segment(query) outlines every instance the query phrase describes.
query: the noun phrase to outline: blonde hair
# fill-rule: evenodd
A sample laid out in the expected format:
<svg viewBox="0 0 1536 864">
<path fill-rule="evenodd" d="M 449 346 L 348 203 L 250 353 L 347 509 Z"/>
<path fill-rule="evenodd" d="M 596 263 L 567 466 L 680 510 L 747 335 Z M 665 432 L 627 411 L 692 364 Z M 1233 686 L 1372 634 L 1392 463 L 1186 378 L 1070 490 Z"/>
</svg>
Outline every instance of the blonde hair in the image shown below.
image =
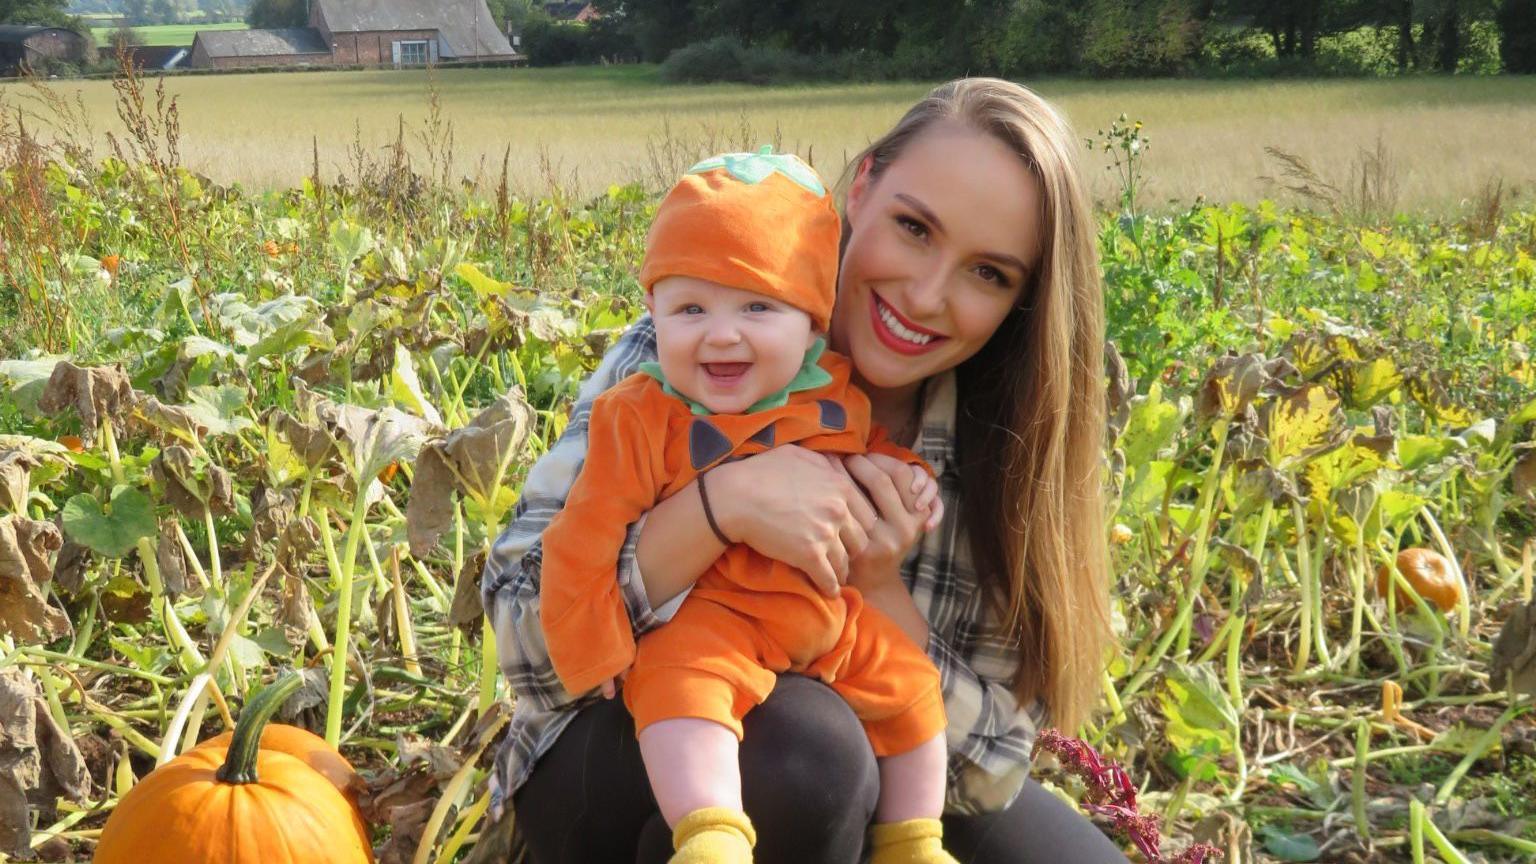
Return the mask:
<svg viewBox="0 0 1536 864">
<path fill-rule="evenodd" d="M 1080 142 L 1062 115 L 1032 90 L 1000 79 L 966 78 L 939 85 L 849 165 L 842 188 L 867 161 L 871 184 L 917 135 L 938 122 L 957 122 L 994 136 L 1016 152 L 1039 183 L 1042 196 L 1040 256 L 1020 301 L 981 350 L 957 368 L 959 396 L 956 452 L 960 455 L 961 499 L 958 516 L 966 527 L 977 577 L 1008 631 L 1017 635 L 1021 658 L 1011 686 L 1021 705 L 1042 698 L 1055 725 L 1072 731 L 1088 716 L 1100 696 L 1103 665 L 1114 638 L 1110 623 L 1101 464 L 1105 418 L 1103 305 L 1094 220 L 1077 162 Z"/>
</svg>

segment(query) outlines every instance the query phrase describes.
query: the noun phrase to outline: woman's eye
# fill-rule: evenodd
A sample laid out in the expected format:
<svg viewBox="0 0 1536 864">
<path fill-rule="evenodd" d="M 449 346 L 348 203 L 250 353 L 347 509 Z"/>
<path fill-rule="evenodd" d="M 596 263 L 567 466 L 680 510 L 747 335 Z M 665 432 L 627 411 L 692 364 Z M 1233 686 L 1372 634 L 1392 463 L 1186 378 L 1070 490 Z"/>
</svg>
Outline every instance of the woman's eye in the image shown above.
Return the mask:
<svg viewBox="0 0 1536 864">
<path fill-rule="evenodd" d="M 1009 281 L 1007 276 L 999 269 L 990 265 L 983 264 L 978 267 L 976 271 L 978 275 L 985 280 L 993 283 L 1002 287 L 1009 287 Z"/>
<path fill-rule="evenodd" d="M 901 227 L 908 233 L 914 237 L 920 239 L 925 238 L 928 234 L 928 229 L 924 224 L 908 216 L 897 216 L 896 220 Z"/>
</svg>

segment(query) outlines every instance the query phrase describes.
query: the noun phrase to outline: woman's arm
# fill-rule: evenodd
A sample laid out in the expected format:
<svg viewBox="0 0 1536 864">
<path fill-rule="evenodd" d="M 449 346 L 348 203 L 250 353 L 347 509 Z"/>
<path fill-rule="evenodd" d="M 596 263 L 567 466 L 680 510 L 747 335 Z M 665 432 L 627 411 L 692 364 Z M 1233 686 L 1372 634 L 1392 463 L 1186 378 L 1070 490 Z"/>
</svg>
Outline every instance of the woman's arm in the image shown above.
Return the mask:
<svg viewBox="0 0 1536 864">
<path fill-rule="evenodd" d="M 721 530 L 731 541 L 745 543 L 763 555 L 802 570 L 827 596 L 834 596 L 848 577 L 850 559 L 862 552 L 877 518 L 874 509 L 836 460 L 795 445 L 786 445 L 711 469 L 705 481 L 712 511 Z M 636 559 L 653 608 L 663 605 L 691 586 L 725 549 L 707 522 L 697 480 L 682 488 L 650 511 L 638 537 Z"/>
<path fill-rule="evenodd" d="M 1045 707 L 1037 700 L 1021 708 L 1010 685 L 1019 660 L 1019 647 L 1004 640 L 977 638 L 960 648 L 941 633 L 940 626 L 952 628 L 974 608 L 974 619 L 966 622 L 982 633 L 988 626 L 984 604 L 957 604 L 953 587 L 957 582 L 958 507 L 946 507 L 934 536 L 922 546 L 912 584 L 929 608 L 921 608 L 901 577 L 901 565 L 928 527 L 912 505 L 918 496 L 906 484 L 911 472 L 905 463 L 881 454 L 845 459 L 846 466 L 880 511 L 880 522 L 863 557 L 855 560 L 850 584 L 860 588 L 868 603 L 892 618 L 930 657 L 939 671 L 947 718 L 950 759 L 946 808 L 952 812 L 975 813 L 1002 809 L 1014 800 L 1029 773 L 1031 751 L 1037 730 L 1046 723 Z"/>
</svg>

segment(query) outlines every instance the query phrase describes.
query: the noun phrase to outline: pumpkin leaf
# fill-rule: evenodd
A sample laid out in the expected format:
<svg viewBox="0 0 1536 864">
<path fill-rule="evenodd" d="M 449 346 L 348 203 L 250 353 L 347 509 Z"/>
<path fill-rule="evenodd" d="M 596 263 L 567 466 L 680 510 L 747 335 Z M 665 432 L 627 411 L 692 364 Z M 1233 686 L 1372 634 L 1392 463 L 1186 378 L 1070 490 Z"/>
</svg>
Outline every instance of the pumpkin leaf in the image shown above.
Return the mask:
<svg viewBox="0 0 1536 864">
<path fill-rule="evenodd" d="M 206 427 L 208 434 L 216 436 L 231 434 L 250 428 L 255 424 L 244 413 L 250 397 L 245 388 L 229 385 L 219 386 L 201 386 L 192 388 L 187 392 L 188 403 L 180 407 Z"/>
<path fill-rule="evenodd" d="M 1156 458 L 1157 454 L 1169 446 L 1178 431 L 1184 412 L 1178 404 L 1164 400 L 1161 385 L 1154 382 L 1145 396 L 1132 397 L 1130 401 L 1130 412 L 1119 441 L 1119 447 L 1125 454 L 1126 464 L 1133 467 L 1142 465 Z"/>
<path fill-rule="evenodd" d="M 50 377 L 60 358 L 45 358 L 32 360 L 0 360 L 0 387 L 10 391 L 11 401 L 26 413 L 36 413 L 37 404 Z"/>
<path fill-rule="evenodd" d="M 442 417 L 426 396 L 421 387 L 410 352 L 402 345 L 396 343 L 393 368 L 390 378 L 390 394 L 395 401 L 429 422 L 438 425 L 442 425 Z"/>
<path fill-rule="evenodd" d="M 120 558 L 133 549 L 138 540 L 155 536 L 156 522 L 150 500 L 144 493 L 131 487 L 121 486 L 114 489 L 108 506 L 105 510 L 91 494 L 81 493 L 71 497 L 64 507 L 62 520 L 65 534 L 104 558 Z"/>
<path fill-rule="evenodd" d="M 64 612 L 48 603 L 46 585 L 53 575 L 49 555 L 59 550 L 63 540 L 57 527 L 50 522 L 37 521 L 16 515 L 0 516 L 0 633 L 11 634 L 23 642 L 50 642 L 70 632 L 70 622 Z"/>
<path fill-rule="evenodd" d="M 1230 752 L 1233 744 L 1233 731 L 1237 725 L 1237 716 L 1215 674 L 1208 665 L 1172 664 L 1158 698 L 1167 722 L 1166 734 L 1170 743 L 1186 754 L 1194 754 Z"/>
<path fill-rule="evenodd" d="M 1258 412 L 1259 426 L 1271 444 L 1276 469 L 1291 470 L 1315 457 L 1338 447 L 1348 435 L 1348 429 L 1343 425 L 1339 399 L 1323 385 L 1311 384 L 1285 390 L 1262 405 Z"/>
<path fill-rule="evenodd" d="M 1290 832 L 1273 825 L 1266 825 L 1259 830 L 1264 839 L 1264 847 L 1270 854 L 1283 861 L 1294 862 L 1309 862 L 1318 860 L 1322 854 L 1319 845 L 1310 835 Z"/>
</svg>

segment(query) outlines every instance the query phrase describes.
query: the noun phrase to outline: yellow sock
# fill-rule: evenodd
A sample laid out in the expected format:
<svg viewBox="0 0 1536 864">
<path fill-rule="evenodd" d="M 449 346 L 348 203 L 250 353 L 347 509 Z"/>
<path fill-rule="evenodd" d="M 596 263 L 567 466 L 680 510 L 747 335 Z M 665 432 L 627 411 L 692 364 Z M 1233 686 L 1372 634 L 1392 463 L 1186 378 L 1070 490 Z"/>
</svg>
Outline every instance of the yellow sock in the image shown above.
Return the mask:
<svg viewBox="0 0 1536 864">
<path fill-rule="evenodd" d="M 675 853 L 668 864 L 751 864 L 756 838 L 755 832 L 746 814 L 742 811 L 723 807 L 710 807 L 697 810 L 682 818 L 674 828 L 673 836 Z"/>
<path fill-rule="evenodd" d="M 935 818 L 918 818 L 899 822 L 877 824 L 872 827 L 873 851 L 869 864 L 959 864 L 942 848 L 942 822 Z"/>
</svg>

